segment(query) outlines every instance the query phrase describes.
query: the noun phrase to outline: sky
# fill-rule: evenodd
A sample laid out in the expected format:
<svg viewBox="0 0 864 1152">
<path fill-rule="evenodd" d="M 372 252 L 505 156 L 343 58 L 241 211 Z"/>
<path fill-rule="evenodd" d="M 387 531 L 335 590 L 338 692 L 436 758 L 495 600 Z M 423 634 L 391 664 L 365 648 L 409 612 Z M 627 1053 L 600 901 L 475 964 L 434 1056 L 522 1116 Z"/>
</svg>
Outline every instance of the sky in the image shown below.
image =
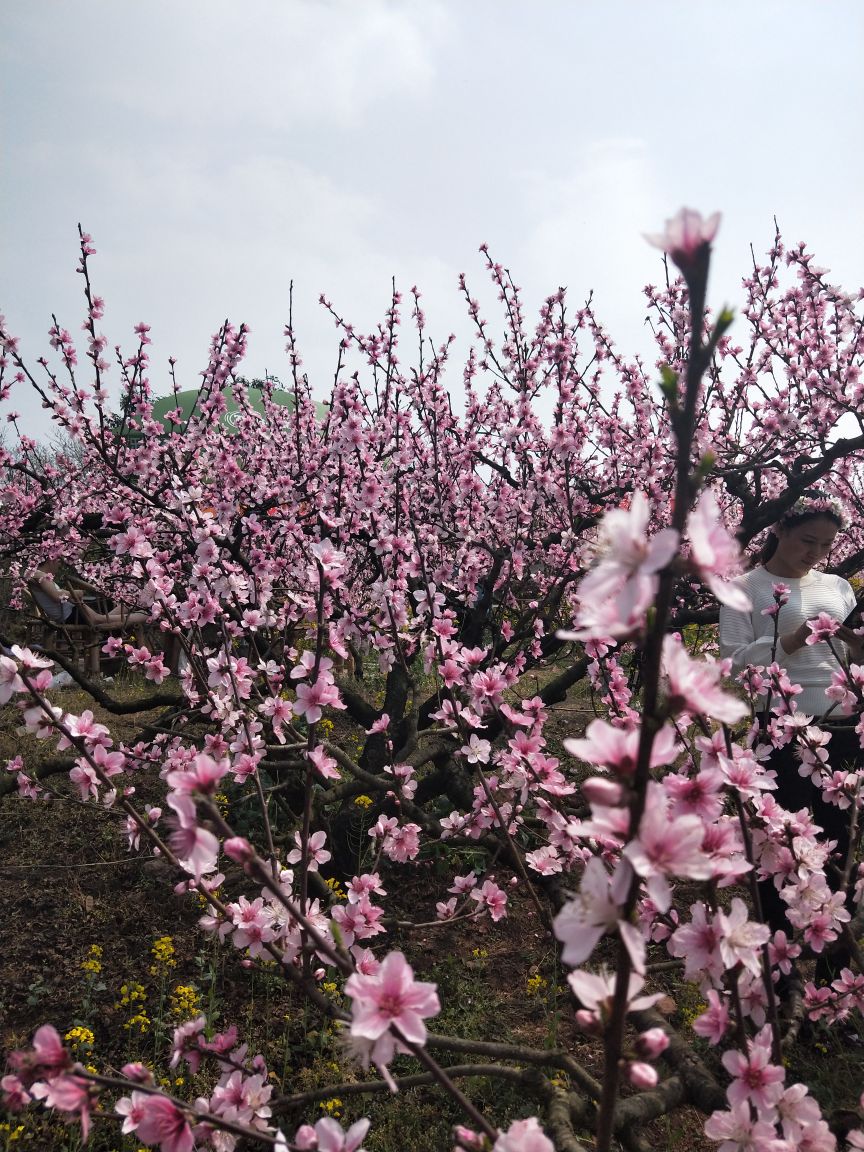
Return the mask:
<svg viewBox="0 0 864 1152">
<path fill-rule="evenodd" d="M 851 290 L 864 284 L 864 126 L 864 7 L 859 0 L 569 0 L 26 0 L 0 0 L 0 307 L 30 364 L 46 352 L 52 311 L 75 334 L 85 316 L 80 277 L 76 275 L 78 222 L 94 237 L 91 275 L 107 306 L 100 330 L 130 353 L 138 321 L 151 324 L 151 383 L 157 396 L 169 391 L 168 356 L 175 356 L 180 387 L 197 387 L 212 334 L 226 317 L 252 328 L 244 374 L 290 377 L 282 333 L 293 279 L 295 327 L 316 397 L 327 397 L 336 361 L 337 332 L 317 300 L 323 291 L 358 330 L 372 330 L 388 305 L 391 284 L 422 289 L 429 334 L 438 342 L 454 331 L 459 339 L 448 379 L 458 393 L 469 330 L 456 279 L 464 271 L 489 320 L 499 320 L 478 249 L 484 242 L 524 289 L 527 317 L 561 284 L 579 304 L 590 292 L 620 351 L 647 351 L 643 286 L 663 276 L 658 253 L 643 241 L 682 205 L 722 213 L 708 301 L 738 305 L 752 245 L 759 256 L 771 245 L 775 216 L 787 241 L 805 240 L 835 282 Z M 25 431 L 41 439 L 52 429 L 39 403 L 23 390 L 10 398 Z"/>
</svg>

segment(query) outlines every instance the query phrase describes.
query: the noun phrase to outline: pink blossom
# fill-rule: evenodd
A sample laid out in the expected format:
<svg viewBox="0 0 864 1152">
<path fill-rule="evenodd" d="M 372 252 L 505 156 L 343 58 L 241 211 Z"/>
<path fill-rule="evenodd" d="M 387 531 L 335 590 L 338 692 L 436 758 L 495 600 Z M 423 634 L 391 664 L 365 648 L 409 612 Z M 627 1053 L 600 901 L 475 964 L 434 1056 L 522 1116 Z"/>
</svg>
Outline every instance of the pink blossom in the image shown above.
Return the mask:
<svg viewBox="0 0 864 1152">
<path fill-rule="evenodd" d="M 179 802 L 184 798 L 171 794 L 167 801 L 178 814 L 179 818 L 176 829 L 169 835 L 169 845 L 183 868 L 194 876 L 196 881 L 200 881 L 202 876 L 216 869 L 219 847 L 219 841 L 213 832 L 198 825 L 192 803 L 185 809 Z"/>
<path fill-rule="evenodd" d="M 452 896 L 449 900 L 436 902 L 436 918 L 439 920 L 446 920 L 450 919 L 455 915 L 457 906 L 457 899 Z"/>
<path fill-rule="evenodd" d="M 333 921 L 338 927 L 345 945 L 350 948 L 356 940 L 363 940 L 384 932 L 384 928 L 379 922 L 383 914 L 383 909 L 372 904 L 365 894 L 360 900 L 346 905 L 337 904 L 332 908 L 331 915 Z"/>
<path fill-rule="evenodd" d="M 506 916 L 506 906 L 508 898 L 505 892 L 491 880 L 486 880 L 481 887 L 472 891 L 471 896 L 477 902 L 479 907 L 488 909 L 493 921 L 497 922 Z"/>
<path fill-rule="evenodd" d="M 191 1127 L 184 1114 L 174 1103 L 162 1096 L 136 1092 L 135 1096 L 144 1097 L 133 1105 L 137 1119 L 134 1130 L 138 1139 L 148 1144 L 159 1146 L 161 1152 L 193 1152 L 195 1143 Z M 129 1120 L 131 1113 L 126 1116 Z"/>
<path fill-rule="evenodd" d="M 750 610 L 751 604 L 749 598 L 740 587 L 727 581 L 736 574 L 741 562 L 740 548 L 737 541 L 726 529 L 719 504 L 713 491 L 705 489 L 689 516 L 687 528 L 691 543 L 691 557 L 711 590 L 719 601 L 738 611 L 745 612 Z"/>
<path fill-rule="evenodd" d="M 67 1067 L 70 1061 L 69 1055 L 57 1030 L 51 1025 L 43 1025 L 34 1033 L 33 1042 L 32 1060 L 44 1071 L 48 1071 L 60 1069 Z"/>
<path fill-rule="evenodd" d="M 340 772 L 337 767 L 337 761 L 327 753 L 323 745 L 316 745 L 314 748 L 306 752 L 306 756 L 313 765 L 317 772 L 325 779 L 333 779 L 337 780 L 341 778 Z"/>
<path fill-rule="evenodd" d="M 593 806 L 614 806 L 619 805 L 623 802 L 624 792 L 622 786 L 616 782 L 604 777 L 595 776 L 585 779 L 581 785 L 582 794 L 589 804 Z"/>
<path fill-rule="evenodd" d="M 375 838 L 383 836 L 381 847 L 385 855 L 390 859 L 403 864 L 408 860 L 416 857 L 420 849 L 419 835 L 421 831 L 420 825 L 410 822 L 400 826 L 397 818 L 387 818 L 382 816 L 368 832 L 369 836 Z"/>
<path fill-rule="evenodd" d="M 676 215 L 666 221 L 664 233 L 645 235 L 648 242 L 668 254 L 679 267 L 689 267 L 702 250 L 710 246 L 718 230 L 722 214 L 716 212 L 704 219 L 700 212 L 683 206 Z"/>
<path fill-rule="evenodd" d="M 39 670 L 50 668 L 53 663 L 48 659 L 39 655 L 28 648 L 13 644 L 10 650 L 14 658 L 18 660 L 21 666 L 21 670 L 31 675 Z"/>
<path fill-rule="evenodd" d="M 555 1152 L 554 1145 L 543 1132 L 536 1117 L 514 1121 L 505 1133 L 500 1133 L 493 1146 L 493 1152 Z"/>
<path fill-rule="evenodd" d="M 89 798 L 98 799 L 99 791 L 99 779 L 92 767 L 85 760 L 79 760 L 69 774 L 70 780 L 79 788 L 81 801 L 86 802 Z"/>
<path fill-rule="evenodd" d="M 2 1100 L 4 1108 L 11 1112 L 19 1112 L 28 1105 L 32 1099 L 30 1095 L 26 1090 L 23 1083 L 16 1074 L 8 1074 L 0 1079 L 0 1089 L 3 1093 Z"/>
<path fill-rule="evenodd" d="M 605 515 L 600 526 L 598 551 L 600 562 L 579 587 L 584 593 L 586 584 L 592 593 L 615 586 L 620 578 L 627 579 L 643 575 L 653 575 L 667 564 L 674 554 L 678 541 L 678 533 L 672 529 L 663 529 L 650 539 L 647 535 L 651 510 L 645 492 L 635 491 L 631 498 L 629 508 L 614 509 Z"/>
<path fill-rule="evenodd" d="M 491 751 L 491 744 L 489 741 L 480 739 L 476 734 L 472 733 L 469 739 L 469 743 L 460 749 L 461 754 L 464 756 L 468 763 L 488 763 Z"/>
<path fill-rule="evenodd" d="M 228 906 L 232 913 L 234 929 L 232 939 L 234 946 L 240 949 L 247 948 L 250 956 L 255 957 L 261 955 L 264 945 L 275 939 L 277 934 L 274 924 L 274 915 L 272 909 L 259 897 L 252 901 L 241 895 L 237 902 Z"/>
<path fill-rule="evenodd" d="M 663 640 L 663 663 L 668 682 L 668 693 L 669 707 L 674 711 L 686 710 L 691 712 L 702 713 L 728 724 L 734 724 L 749 712 L 747 704 L 722 691 L 719 686 L 722 670 L 718 664 L 704 660 L 694 660 L 687 653 L 680 641 L 668 635 Z"/>
<path fill-rule="evenodd" d="M 585 762 L 599 765 L 613 770 L 622 776 L 629 777 L 635 772 L 640 740 L 640 728 L 619 728 L 604 720 L 596 718 L 589 724 L 583 739 L 566 738 L 563 746 L 572 755 Z M 674 727 L 666 725 L 656 734 L 652 745 L 650 763 L 651 768 L 672 763 L 682 751 Z"/>
<path fill-rule="evenodd" d="M 656 573 L 666 566 L 674 555 L 678 544 L 678 532 L 666 527 L 649 538 L 648 533 L 651 509 L 645 492 L 633 492 L 629 507 L 610 511 L 604 517 L 599 528 L 598 561 L 578 585 L 580 608 L 575 631 L 558 633 L 563 639 L 589 639 L 625 635 L 640 625 L 657 587 Z"/>
<path fill-rule="evenodd" d="M 836 1140 L 822 1117 L 818 1103 L 809 1093 L 805 1085 L 798 1082 L 786 1088 L 776 1107 L 784 1137 L 797 1148 L 806 1148 L 806 1152 L 836 1152 Z M 856 1147 L 855 1143 L 850 1141 L 850 1147 Z"/>
<path fill-rule="evenodd" d="M 311 546 L 310 550 L 323 571 L 325 579 L 329 582 L 343 570 L 346 560 L 344 553 L 337 550 L 329 538 L 325 538 Z"/>
<path fill-rule="evenodd" d="M 201 1051 L 198 1041 L 202 1037 L 207 1025 L 206 1019 L 203 1015 L 196 1018 L 185 1021 L 174 1030 L 172 1045 L 172 1054 L 169 1066 L 174 1069 L 179 1063 L 181 1058 L 185 1058 L 193 1075 L 197 1073 L 201 1058 Z M 130 1077 L 132 1079 L 139 1079 L 139 1077 Z M 129 1075 L 124 1069 L 124 1074 Z"/>
<path fill-rule="evenodd" d="M 751 1103 L 761 1112 L 772 1108 L 783 1094 L 782 1083 L 785 1077 L 784 1068 L 771 1064 L 771 1048 L 770 1029 L 766 1026 L 748 1045 L 747 1056 L 734 1049 L 722 1054 L 722 1064 L 734 1079 L 727 1090 L 727 1096 L 732 1106 L 746 1102 Z"/>
<path fill-rule="evenodd" d="M 135 1132 L 140 1122 L 145 1117 L 144 1104 L 150 1094 L 133 1091 L 130 1097 L 122 1097 L 115 1103 L 115 1112 L 124 1117 L 121 1133 L 126 1134 Z"/>
<path fill-rule="evenodd" d="M 296 700 L 293 707 L 296 714 L 305 718 L 308 724 L 314 724 L 322 718 L 324 706 L 339 709 L 344 709 L 338 689 L 332 681 L 320 676 L 318 680 L 309 684 L 301 682 L 296 689 Z"/>
<path fill-rule="evenodd" d="M 757 921 L 750 921 L 746 903 L 737 897 L 732 900 L 729 913 L 720 913 L 721 934 L 720 939 L 720 953 L 726 968 L 731 969 L 739 964 L 751 971 L 755 977 L 761 974 L 760 948 L 770 938 L 770 929 L 765 925 Z"/>
<path fill-rule="evenodd" d="M 356 971 L 364 975 L 373 975 L 380 970 L 381 964 L 370 949 L 354 945 L 350 951 L 354 960 Z"/>
<path fill-rule="evenodd" d="M 553 922 L 554 935 L 563 943 L 561 958 L 566 965 L 578 965 L 586 960 L 602 937 L 615 929 L 621 915 L 621 908 L 626 897 L 627 870 L 619 870 L 617 885 L 613 885 L 601 860 L 593 856 L 585 867 L 578 892 L 565 903 Z"/>
<path fill-rule="evenodd" d="M 537 872 L 541 875 L 549 875 L 559 873 L 563 870 L 563 863 L 559 856 L 557 848 L 553 845 L 548 845 L 527 853 L 525 857 L 526 862 L 532 870 Z"/>
<path fill-rule="evenodd" d="M 294 710 L 292 703 L 280 696 L 266 698 L 260 708 L 260 713 L 270 718 L 274 735 L 279 743 L 284 744 L 286 739 L 283 730 L 283 725 L 290 723 Z"/>
<path fill-rule="evenodd" d="M 392 1026 L 396 1027 L 405 1039 L 414 1043 L 423 1044 L 426 1038 L 424 1019 L 438 1014 L 440 1007 L 435 984 L 414 980 L 412 969 L 400 951 L 387 954 L 377 973 L 368 976 L 355 971 L 345 983 L 345 991 L 352 999 L 351 1035 L 376 1041 Z"/>
<path fill-rule="evenodd" d="M 346 887 L 348 902 L 355 903 L 372 894 L 386 895 L 386 890 L 382 887 L 380 875 L 376 873 L 368 873 L 353 877 Z"/>
<path fill-rule="evenodd" d="M 86 1144 L 89 1134 L 91 1105 L 92 1107 L 91 1086 L 88 1081 L 73 1075 L 59 1075 L 45 1082 L 40 1080 L 32 1086 L 31 1093 L 34 1098 L 42 1100 L 46 1107 L 65 1112 L 77 1113 L 81 1119 L 82 1139 Z"/>
<path fill-rule="evenodd" d="M 695 816 L 671 817 L 668 802 L 661 784 L 653 780 L 648 785 L 645 808 L 636 838 L 626 845 L 624 853 L 636 873 L 645 879 L 649 895 L 660 911 L 667 911 L 671 903 L 671 895 L 666 877 L 672 875 L 683 876 L 692 879 L 708 879 L 712 874 L 712 864 L 702 851 L 703 827 L 701 819 Z"/>
<path fill-rule="evenodd" d="M 716 1152 L 790 1152 L 789 1146 L 776 1139 L 776 1131 L 773 1123 L 752 1117 L 750 1107 L 746 1100 L 742 1100 L 727 1111 L 715 1111 L 704 1124 L 704 1132 L 710 1139 L 722 1142 Z"/>
<path fill-rule="evenodd" d="M 331 857 L 330 851 L 325 848 L 327 836 L 325 831 L 316 831 L 309 837 L 306 846 L 306 852 L 305 861 L 308 871 L 317 871 L 320 864 L 326 863 Z M 298 863 L 304 859 L 303 848 L 301 833 L 299 831 L 294 833 L 294 840 L 297 847 L 287 854 L 286 861 L 290 864 Z"/>
<path fill-rule="evenodd" d="M 5 705 L 14 695 L 25 690 L 25 685 L 18 673 L 18 666 L 15 661 L 5 656 L 0 655 L 0 705 Z"/>
<path fill-rule="evenodd" d="M 788 975 L 791 971 L 793 963 L 801 955 L 801 946 L 788 939 L 785 931 L 777 930 L 769 941 L 768 948 L 770 963 L 779 967 L 781 972 Z"/>
<path fill-rule="evenodd" d="M 712 1046 L 719 1044 L 729 1029 L 731 1021 L 727 1007 L 716 990 L 710 988 L 707 993 L 708 1007 L 693 1023 L 693 1031 L 706 1038 Z"/>
<path fill-rule="evenodd" d="M 598 974 L 579 969 L 567 975 L 568 982 L 577 998 L 588 1012 L 595 1013 L 603 1019 L 607 1016 L 613 997 L 617 977 L 602 968 Z M 636 973 L 631 973 L 628 983 L 627 998 L 627 1012 L 639 1011 L 652 1006 L 663 997 L 662 993 L 643 996 L 638 995 L 644 984 L 644 978 Z"/>
<path fill-rule="evenodd" d="M 671 955 L 683 958 L 685 963 L 684 975 L 687 980 L 696 980 L 706 976 L 716 981 L 722 978 L 724 967 L 720 947 L 724 925 L 721 912 L 715 913 L 709 918 L 705 905 L 700 902 L 690 906 L 691 918 L 689 923 L 680 925 L 671 935 L 667 946 Z"/>
<path fill-rule="evenodd" d="M 298 664 L 291 670 L 290 679 L 302 679 L 314 671 L 316 664 L 316 652 L 310 649 L 302 651 Z M 322 655 L 317 661 L 320 675 L 332 680 L 332 674 L 333 662 L 331 658 Z"/>
<path fill-rule="evenodd" d="M 317 1142 L 317 1152 L 364 1152 L 360 1146 L 370 1126 L 370 1121 L 364 1118 L 351 1125 L 347 1132 L 343 1130 L 338 1121 L 331 1117 L 324 1117 L 316 1122 L 314 1129 Z"/>
<path fill-rule="evenodd" d="M 170 788 L 177 793 L 191 795 L 198 794 L 212 797 L 221 781 L 228 771 L 228 766 L 225 761 L 217 760 L 205 753 L 199 753 L 182 768 L 168 772 L 166 780 Z"/>
<path fill-rule="evenodd" d="M 223 851 L 230 859 L 239 864 L 246 864 L 254 860 L 255 854 L 254 850 L 247 839 L 244 837 L 234 836 L 226 839 L 223 844 Z"/>
<path fill-rule="evenodd" d="M 820 612 L 816 618 L 807 621 L 809 633 L 805 641 L 805 645 L 814 645 L 821 642 L 825 642 L 834 636 L 840 626 L 840 622 L 835 619 L 825 612 Z"/>
</svg>

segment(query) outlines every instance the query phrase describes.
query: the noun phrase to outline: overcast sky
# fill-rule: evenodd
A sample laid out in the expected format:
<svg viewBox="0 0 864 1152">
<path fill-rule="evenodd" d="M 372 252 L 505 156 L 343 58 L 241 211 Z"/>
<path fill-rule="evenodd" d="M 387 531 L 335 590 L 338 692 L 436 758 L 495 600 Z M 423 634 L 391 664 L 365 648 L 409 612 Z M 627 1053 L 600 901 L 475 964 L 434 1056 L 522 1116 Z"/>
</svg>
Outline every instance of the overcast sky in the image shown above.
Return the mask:
<svg viewBox="0 0 864 1152">
<path fill-rule="evenodd" d="M 485 275 L 477 248 L 484 240 L 525 289 L 529 315 L 561 283 L 581 301 L 593 287 L 598 311 L 624 352 L 644 347 L 642 286 L 660 277 L 659 255 L 640 239 L 683 205 L 722 213 L 711 301 L 738 304 L 751 241 L 760 254 L 771 244 L 775 214 L 788 241 L 806 240 L 836 282 L 850 289 L 863 285 L 864 6 L 857 0 L 653 0 L 510 0 L 0 0 L 0 64 L 3 90 L 0 192 L 0 306 L 30 361 L 46 352 L 51 311 L 75 333 L 83 318 L 81 278 L 75 275 L 77 222 L 94 236 L 93 279 L 107 306 L 101 330 L 131 351 L 136 321 L 152 324 L 152 382 L 157 395 L 168 390 L 167 357 L 176 356 L 181 387 L 196 387 L 211 335 L 226 316 L 253 329 L 245 374 L 289 376 L 282 335 L 292 278 L 298 334 L 316 394 L 327 395 L 335 362 L 336 332 L 316 301 L 323 290 L 359 329 L 370 330 L 387 305 L 392 275 L 405 291 L 416 282 L 423 291 L 430 336 L 467 331 L 456 283 L 460 270 L 479 291 Z M 24 393 L 12 397 L 28 432 L 45 435 L 42 410 Z M 458 390 L 459 358 L 450 376 Z"/>
</svg>

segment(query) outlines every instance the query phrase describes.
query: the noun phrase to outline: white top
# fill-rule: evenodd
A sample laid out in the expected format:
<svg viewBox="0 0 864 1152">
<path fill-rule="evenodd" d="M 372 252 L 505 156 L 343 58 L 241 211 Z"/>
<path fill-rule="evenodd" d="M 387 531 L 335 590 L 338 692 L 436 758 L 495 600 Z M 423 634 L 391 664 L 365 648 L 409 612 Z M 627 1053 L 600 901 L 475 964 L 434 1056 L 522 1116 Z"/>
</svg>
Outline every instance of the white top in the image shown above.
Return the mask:
<svg viewBox="0 0 864 1152">
<path fill-rule="evenodd" d="M 778 636 L 794 631 L 805 621 L 825 612 L 841 623 L 855 606 L 856 596 L 849 583 L 840 577 L 813 570 L 798 579 L 773 575 L 760 566 L 749 571 L 734 581 L 745 590 L 752 603 L 751 612 L 739 612 L 721 604 L 719 622 L 720 653 L 723 658 L 731 657 L 734 671 L 738 672 L 750 664 L 767 666 L 774 660 L 785 669 L 791 681 L 802 686 L 803 692 L 795 697 L 799 712 L 816 716 L 823 714 L 833 703 L 824 694 L 839 666 L 826 642 L 804 646 L 792 653 L 786 653 L 779 639 L 773 656 L 774 620 L 762 611 L 774 605 L 773 586 L 779 582 L 790 588 L 789 601 L 779 609 Z M 838 651 L 847 651 L 841 642 L 832 640 Z"/>
</svg>

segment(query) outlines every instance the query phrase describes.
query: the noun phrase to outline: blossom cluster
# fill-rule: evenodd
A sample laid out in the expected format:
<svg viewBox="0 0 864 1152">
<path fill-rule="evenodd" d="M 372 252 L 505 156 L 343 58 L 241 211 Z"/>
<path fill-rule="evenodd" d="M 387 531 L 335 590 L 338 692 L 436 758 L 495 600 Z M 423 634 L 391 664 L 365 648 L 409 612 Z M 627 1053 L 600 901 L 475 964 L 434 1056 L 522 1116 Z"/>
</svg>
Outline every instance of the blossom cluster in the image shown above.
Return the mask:
<svg viewBox="0 0 864 1152">
<path fill-rule="evenodd" d="M 862 331 L 853 302 L 830 290 L 803 250 L 772 249 L 767 267 L 754 269 L 744 317 L 753 330 L 748 353 L 690 311 L 718 224 L 688 210 L 671 222 L 660 243 L 686 279 L 649 292 L 665 374 L 662 405 L 643 366 L 620 355 L 588 305 L 570 318 L 563 289 L 544 302 L 536 329 L 527 329 L 521 291 L 483 248 L 487 269 L 509 320 L 501 346 L 463 282 L 477 341 L 464 370 L 465 410 L 457 415 L 444 378 L 449 342 L 409 371 L 400 361 L 400 295 L 373 331 L 359 332 L 326 303 L 340 329 L 340 362 L 326 414 L 316 411 L 290 326 L 291 406 L 262 382 L 263 421 L 239 372 L 249 330 L 225 323 L 214 338 L 194 414 L 154 420 L 145 324 L 135 328 L 135 351 L 123 360 L 123 418 L 108 419 L 101 304 L 89 289 L 90 237 L 80 240 L 89 303 L 85 325 L 90 390 L 82 385 L 74 339 L 55 322 L 48 340 L 62 364 L 31 374 L 3 321 L 1 372 L 37 390 L 83 459 L 48 461 L 39 474 L 48 520 L 35 541 L 32 445 L 0 450 L 7 475 L 1 522 L 19 584 L 43 548 L 128 592 L 148 614 L 147 638 L 108 637 L 103 654 L 124 661 L 175 709 L 174 727 L 118 741 L 89 708 L 74 714 L 54 702 L 50 659 L 19 645 L 0 655 L 0 704 L 16 705 L 24 729 L 68 756 L 69 783 L 84 803 L 120 810 L 130 851 L 158 853 L 176 872 L 177 887 L 205 904 L 200 927 L 253 961 L 271 959 L 347 1032 L 354 1055 L 396 1086 L 392 1064 L 404 1052 L 421 1053 L 439 996 L 392 944 L 385 904 L 392 872 L 444 860 L 446 891 L 423 931 L 446 931 L 455 920 L 501 922 L 516 895 L 568 890 L 553 923 L 581 1026 L 589 1036 L 620 1039 L 606 1072 L 611 1100 L 620 1069 L 638 1091 L 657 1084 L 670 1032 L 654 1024 L 623 1040 L 626 1016 L 651 1012 L 650 960 L 679 961 L 708 1004 L 693 1027 L 722 1051 L 729 1107 L 708 1119 L 708 1136 L 737 1145 L 833 1147 L 817 1105 L 803 1085 L 787 1085 L 776 1044 L 774 991 L 800 960 L 820 955 L 848 931 L 844 895 L 831 886 L 831 847 L 809 814 L 780 808 L 768 754 L 795 738 L 802 770 L 840 811 L 858 816 L 860 773 L 830 769 L 830 731 L 816 718 L 798 714 L 796 686 L 778 662 L 745 670 L 742 694 L 723 681 L 730 668 L 691 642 L 687 625 L 717 599 L 738 611 L 750 605 L 733 578 L 742 564 L 741 544 L 762 532 L 761 502 L 781 497 L 793 469 L 765 464 L 766 433 L 782 462 L 825 445 L 861 382 Z M 265 1069 L 227 1032 L 214 1038 L 200 1015 L 179 1025 L 171 1059 L 220 1064 L 216 1089 L 192 1104 L 165 1096 L 130 1065 L 120 1113 L 125 1131 L 168 1152 L 204 1145 L 228 1149 L 237 1129 L 289 1146 L 273 1122 Z M 100 1087 L 46 1025 L 2 1085 L 12 1107 L 39 1100 L 88 1124 Z M 469 1116 L 458 1145 L 507 1152 L 547 1152 L 552 1144 L 535 1119 L 518 1120 L 504 1133 Z M 850 968 L 825 987 L 806 986 L 803 1003 L 811 1021 L 840 1022 L 862 1007 L 861 977 Z M 551 710 L 583 675 L 601 712 L 559 751 L 552 737 Z M 331 1116 L 297 1130 L 291 1147 L 355 1152 L 367 1135 L 362 1119 L 346 1131 Z M 770 931 L 738 892 L 754 880 L 773 881 L 788 911 L 789 933 Z M 828 696 L 845 713 L 861 708 L 862 666 L 843 660 Z M 258 807 L 258 831 L 238 836 L 216 797 L 227 786 Z M 53 786 L 15 756 L 0 783 L 34 798 Z M 861 453 L 837 460 L 832 483 L 853 504 L 861 490 Z M 267 815 L 272 792 L 302 814 L 277 845 Z M 143 772 L 162 781 L 159 804 L 139 804 L 135 779 Z M 778 295 L 775 270 L 785 257 L 801 283 Z M 713 386 L 700 394 L 693 374 L 711 353 Z M 337 971 L 338 998 L 323 996 L 316 971 Z M 618 952 L 615 973 L 594 963 L 599 946 Z M 832 642 L 832 622 L 813 621 L 813 642 Z M 230 433 L 222 422 L 229 386 L 238 410 Z M 863 543 L 855 525 L 841 544 L 840 560 Z M 425 320 L 414 292 L 412 317 L 425 350 Z M 347 839 L 364 859 L 345 866 Z M 246 885 L 224 897 L 226 874 Z M 767 394 L 762 376 L 786 381 Z M 789 589 L 775 589 L 775 617 Z"/>
</svg>

